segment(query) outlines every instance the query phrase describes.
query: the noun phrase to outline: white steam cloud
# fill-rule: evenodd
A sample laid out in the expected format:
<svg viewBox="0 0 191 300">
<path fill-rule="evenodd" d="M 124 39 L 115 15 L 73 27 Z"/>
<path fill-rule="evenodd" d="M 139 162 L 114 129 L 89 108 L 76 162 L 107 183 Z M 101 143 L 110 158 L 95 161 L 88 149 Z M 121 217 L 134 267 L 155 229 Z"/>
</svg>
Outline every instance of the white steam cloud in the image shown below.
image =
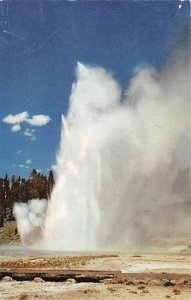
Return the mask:
<svg viewBox="0 0 191 300">
<path fill-rule="evenodd" d="M 191 229 L 190 174 L 189 164 L 190 160 L 189 65 L 187 58 L 183 57 L 178 62 L 174 62 L 158 74 L 153 68 L 143 68 L 135 73 L 129 84 L 125 97 L 121 98 L 121 88 L 114 78 L 102 68 L 94 68 L 78 64 L 76 71 L 77 81 L 73 84 L 70 99 L 70 108 L 67 118 L 63 118 L 60 149 L 57 155 L 57 162 L 55 167 L 56 183 L 47 208 L 45 218 L 40 216 L 39 222 L 31 217 L 42 200 L 30 202 L 28 206 L 18 204 L 15 208 L 19 231 L 25 244 L 36 242 L 36 247 L 40 247 L 61 250 L 120 249 L 129 249 L 136 246 L 147 246 L 188 244 Z M 29 241 L 32 236 L 32 242 Z"/>
<path fill-rule="evenodd" d="M 33 199 L 28 202 L 28 204 L 26 203 L 19 203 L 15 204 L 14 209 L 14 213 L 17 217 L 17 226 L 20 233 L 21 237 L 23 243 L 26 244 L 30 245 L 42 238 L 42 234 L 45 215 L 47 205 L 47 201 L 42 199 L 41 200 L 37 199 Z"/>
</svg>

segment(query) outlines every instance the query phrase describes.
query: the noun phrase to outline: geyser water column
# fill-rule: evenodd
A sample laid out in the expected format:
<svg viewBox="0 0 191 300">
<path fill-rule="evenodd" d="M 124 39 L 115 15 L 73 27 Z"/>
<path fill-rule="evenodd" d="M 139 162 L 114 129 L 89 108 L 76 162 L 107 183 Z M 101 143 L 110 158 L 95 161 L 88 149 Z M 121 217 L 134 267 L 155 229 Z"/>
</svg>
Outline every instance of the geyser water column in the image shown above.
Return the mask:
<svg viewBox="0 0 191 300">
<path fill-rule="evenodd" d="M 66 119 L 62 116 L 62 129 L 60 147 L 55 168 L 56 180 L 56 184 L 49 202 L 44 231 L 44 244 L 49 245 L 70 250 L 80 249 L 82 250 L 95 249 L 98 239 L 98 228 L 100 221 L 100 209 L 98 201 L 100 186 L 100 159 L 99 144 L 94 141 L 94 136 L 96 132 L 96 127 L 100 117 L 116 103 L 119 99 L 120 94 L 118 86 L 104 70 L 100 69 L 91 73 L 91 69 L 86 67 L 78 62 L 77 69 L 77 82 L 73 84 L 70 100 L 70 106 L 68 115 Z M 101 84 L 106 80 L 105 84 Z"/>
<path fill-rule="evenodd" d="M 37 209 L 33 209 L 41 200 L 33 201 L 33 205 L 25 206 L 24 212 L 22 205 L 16 205 L 15 210 L 19 231 L 25 244 L 32 242 L 35 247 L 54 250 L 127 250 L 134 246 L 165 245 L 175 245 L 180 242 L 187 243 L 190 237 L 191 227 L 190 211 L 191 211 L 189 172 L 190 151 L 189 86 L 189 59 L 185 56 L 158 73 L 152 68 L 144 68 L 135 73 L 129 84 L 125 97 L 121 100 L 121 89 L 113 77 L 102 68 L 85 66 L 78 63 L 76 70 L 77 79 L 72 88 L 68 116 L 62 118 L 61 140 L 54 171 L 56 178 L 56 182 L 51 197 L 48 201 L 45 217 L 38 218 L 38 222 L 34 222 Z M 30 218 L 30 222 L 24 222 Z"/>
</svg>

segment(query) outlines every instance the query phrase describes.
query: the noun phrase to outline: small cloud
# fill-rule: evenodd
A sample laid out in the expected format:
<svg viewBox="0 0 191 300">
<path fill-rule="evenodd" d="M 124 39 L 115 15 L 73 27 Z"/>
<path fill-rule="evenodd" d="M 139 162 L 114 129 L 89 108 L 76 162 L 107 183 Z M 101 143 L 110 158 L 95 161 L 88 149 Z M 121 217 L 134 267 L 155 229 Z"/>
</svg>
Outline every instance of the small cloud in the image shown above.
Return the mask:
<svg viewBox="0 0 191 300">
<path fill-rule="evenodd" d="M 12 132 L 17 132 L 21 130 L 21 128 L 20 124 L 16 124 L 12 126 L 11 129 Z"/>
<path fill-rule="evenodd" d="M 14 115 L 10 114 L 5 117 L 4 116 L 3 122 L 10 124 L 16 124 L 24 122 L 29 117 L 28 112 L 24 111 L 26 112 L 24 112 L 17 114 Z"/>
<path fill-rule="evenodd" d="M 41 173 L 43 171 L 40 169 L 35 170 L 39 173 Z"/>
<path fill-rule="evenodd" d="M 26 129 L 23 134 L 26 136 L 31 137 L 32 137 L 35 131 L 35 129 L 31 129 L 27 128 Z"/>
<path fill-rule="evenodd" d="M 27 128 L 26 129 L 23 134 L 26 136 L 31 138 L 31 140 L 34 140 L 32 141 L 36 140 L 36 137 L 34 135 L 35 129 L 31 129 Z"/>
<path fill-rule="evenodd" d="M 33 160 L 29 159 L 25 161 L 25 163 L 17 165 L 15 164 L 12 165 L 15 167 L 16 167 L 16 166 L 20 168 L 24 168 L 28 169 L 29 168 L 31 163 L 33 162 L 31 161 Z"/>
<path fill-rule="evenodd" d="M 32 119 L 27 119 L 26 122 L 33 126 L 38 126 L 38 127 L 46 125 L 51 119 L 49 116 L 45 115 L 41 115 L 43 114 L 39 115 L 35 115 L 30 118 Z"/>
<path fill-rule="evenodd" d="M 20 164 L 17 166 L 20 168 L 29 168 L 29 166 L 28 165 Z"/>
<path fill-rule="evenodd" d="M 20 154 L 22 153 L 22 150 L 19 150 L 15 153 Z"/>
<path fill-rule="evenodd" d="M 18 166 L 19 168 L 23 168 L 25 166 L 23 164 L 19 164 Z"/>
<path fill-rule="evenodd" d="M 28 165 L 32 163 L 31 159 L 27 159 L 29 160 L 26 160 L 25 164 L 26 162 L 26 165 Z"/>
<path fill-rule="evenodd" d="M 12 125 L 11 130 L 13 132 L 17 132 L 21 130 L 21 126 L 20 124 L 24 122 L 27 123 L 32 126 L 40 127 L 45 125 L 49 123 L 51 119 L 48 115 L 41 114 L 37 115 L 34 115 L 30 117 L 29 113 L 26 111 L 21 113 L 13 115 L 14 114 L 10 114 L 4 117 L 2 121 L 7 124 Z M 32 133 L 34 133 L 33 129 L 29 130 L 31 129 L 27 128 L 24 133 L 24 135 L 29 136 L 31 136 L 31 139 L 34 140 L 36 139 Z"/>
</svg>

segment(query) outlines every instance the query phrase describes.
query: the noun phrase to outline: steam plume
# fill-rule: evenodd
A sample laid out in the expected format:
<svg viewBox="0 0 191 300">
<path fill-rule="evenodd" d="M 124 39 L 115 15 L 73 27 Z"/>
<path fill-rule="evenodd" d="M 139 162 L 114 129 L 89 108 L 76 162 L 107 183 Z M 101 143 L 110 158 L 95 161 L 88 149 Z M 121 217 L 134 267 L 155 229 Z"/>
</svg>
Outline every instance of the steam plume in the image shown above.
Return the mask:
<svg viewBox="0 0 191 300">
<path fill-rule="evenodd" d="M 43 219 L 42 236 L 40 243 L 41 247 L 60 250 L 123 249 L 127 250 L 134 246 L 179 245 L 187 245 L 190 237 L 191 225 L 190 210 L 191 212 L 189 172 L 190 150 L 189 81 L 189 64 L 186 56 L 168 66 L 159 73 L 151 67 L 139 69 L 134 75 L 130 82 L 124 97 L 121 97 L 121 88 L 112 75 L 102 68 L 85 66 L 78 62 L 76 70 L 77 79 L 72 88 L 69 112 L 66 118 L 62 117 L 61 141 L 55 169 L 56 183 L 47 207 L 46 215 Z M 19 230 L 25 242 L 29 231 L 34 232 L 31 223 L 27 223 L 27 231 L 23 230 L 20 214 L 22 207 L 17 205 L 15 212 L 17 217 Z M 28 215 L 24 214 L 21 219 L 28 219 Z M 40 247 L 37 240 L 35 246 Z"/>
</svg>

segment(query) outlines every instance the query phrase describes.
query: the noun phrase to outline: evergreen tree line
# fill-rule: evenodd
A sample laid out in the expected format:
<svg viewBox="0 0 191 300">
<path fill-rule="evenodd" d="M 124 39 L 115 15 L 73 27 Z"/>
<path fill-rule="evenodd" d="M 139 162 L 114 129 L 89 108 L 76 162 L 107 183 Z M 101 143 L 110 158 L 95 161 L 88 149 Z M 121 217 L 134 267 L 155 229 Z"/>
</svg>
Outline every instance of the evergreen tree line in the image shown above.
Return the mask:
<svg viewBox="0 0 191 300">
<path fill-rule="evenodd" d="M 17 177 L 13 175 L 10 180 L 7 175 L 3 178 L 0 178 L 0 226 L 1 228 L 6 220 L 14 220 L 13 211 L 13 207 L 15 202 L 19 202 L 26 203 L 31 199 L 36 199 L 34 198 L 43 199 L 48 199 L 50 195 L 53 188 L 54 182 L 54 178 L 53 173 L 50 169 L 48 176 L 44 176 L 43 174 L 38 172 L 34 169 L 31 173 L 28 179 Z"/>
</svg>

